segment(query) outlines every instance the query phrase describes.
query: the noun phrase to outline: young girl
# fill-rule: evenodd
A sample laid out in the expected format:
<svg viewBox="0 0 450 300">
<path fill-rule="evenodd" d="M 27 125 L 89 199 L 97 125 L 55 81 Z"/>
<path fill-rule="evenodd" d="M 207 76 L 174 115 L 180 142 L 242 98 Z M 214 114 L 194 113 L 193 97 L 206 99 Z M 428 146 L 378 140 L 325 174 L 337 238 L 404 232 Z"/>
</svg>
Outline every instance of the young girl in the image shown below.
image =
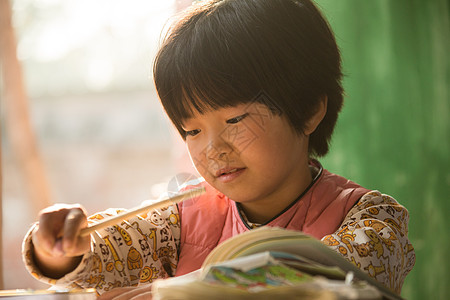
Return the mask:
<svg viewBox="0 0 450 300">
<path fill-rule="evenodd" d="M 93 287 L 101 294 L 117 287 L 147 285 L 157 278 L 182 275 L 198 269 L 210 251 L 226 239 L 259 226 L 277 226 L 304 232 L 318 238 L 380 282 L 399 293 L 405 277 L 414 265 L 415 255 L 407 236 L 408 211 L 391 197 L 362 187 L 346 179 L 325 170 L 315 158 L 325 155 L 343 100 L 342 96 L 340 55 L 332 31 L 316 7 L 308 0 L 212 0 L 198 3 L 185 12 L 171 29 L 156 58 L 154 66 L 154 79 L 162 105 L 185 141 L 194 165 L 204 180 L 187 187 L 204 186 L 207 192 L 202 196 L 162 210 L 149 213 L 97 232 L 90 237 L 81 238 L 76 234 L 89 223 L 118 212 L 111 210 L 88 217 L 83 207 L 66 205 L 49 207 L 40 214 L 39 223 L 31 229 L 24 242 L 24 254 L 27 267 L 36 278 L 54 285 Z M 138 288 L 131 293 L 142 293 Z M 115 291 L 106 294 L 112 297 Z"/>
</svg>

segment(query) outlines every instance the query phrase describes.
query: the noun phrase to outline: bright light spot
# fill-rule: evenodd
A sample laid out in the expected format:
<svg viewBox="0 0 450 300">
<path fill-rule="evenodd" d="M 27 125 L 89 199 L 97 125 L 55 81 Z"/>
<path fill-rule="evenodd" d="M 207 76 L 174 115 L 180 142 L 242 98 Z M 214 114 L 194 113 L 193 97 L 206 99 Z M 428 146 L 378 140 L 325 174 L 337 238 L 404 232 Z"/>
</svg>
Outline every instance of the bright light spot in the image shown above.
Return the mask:
<svg viewBox="0 0 450 300">
<path fill-rule="evenodd" d="M 61 90 L 65 91 L 63 87 L 69 85 L 71 90 L 93 89 L 97 91 L 112 87 L 112 83 L 118 85 L 114 89 L 126 89 L 130 87 L 150 85 L 149 69 L 160 40 L 161 33 L 175 12 L 175 0 L 94 0 L 16 0 L 26 2 L 26 5 L 15 5 L 16 22 L 21 29 L 18 41 L 18 57 L 22 60 L 26 60 L 34 66 L 29 72 L 29 88 L 34 94 L 49 93 L 57 94 Z M 64 75 L 53 77 L 51 83 L 43 73 Z"/>
<path fill-rule="evenodd" d="M 112 63 L 108 60 L 103 59 L 101 58 L 92 60 L 89 64 L 86 73 L 86 83 L 89 88 L 95 90 L 102 90 L 106 88 L 111 82 L 113 78 L 114 69 Z"/>
</svg>

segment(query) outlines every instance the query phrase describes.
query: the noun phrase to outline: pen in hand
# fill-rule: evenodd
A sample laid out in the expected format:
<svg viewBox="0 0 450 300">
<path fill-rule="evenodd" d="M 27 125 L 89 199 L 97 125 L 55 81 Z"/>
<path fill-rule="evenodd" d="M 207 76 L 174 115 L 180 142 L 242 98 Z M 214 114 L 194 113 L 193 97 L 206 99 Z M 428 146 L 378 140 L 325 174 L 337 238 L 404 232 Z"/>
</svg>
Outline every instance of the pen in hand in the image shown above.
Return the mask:
<svg viewBox="0 0 450 300">
<path fill-rule="evenodd" d="M 152 204 L 136 208 L 129 211 L 110 218 L 103 219 L 103 220 L 91 226 L 81 229 L 80 234 L 78 234 L 82 237 L 87 236 L 95 231 L 118 223 L 123 220 L 125 220 L 148 211 L 161 208 L 181 202 L 181 201 L 199 196 L 205 192 L 205 187 L 189 190 L 171 197 L 168 197 L 162 200 Z"/>
</svg>

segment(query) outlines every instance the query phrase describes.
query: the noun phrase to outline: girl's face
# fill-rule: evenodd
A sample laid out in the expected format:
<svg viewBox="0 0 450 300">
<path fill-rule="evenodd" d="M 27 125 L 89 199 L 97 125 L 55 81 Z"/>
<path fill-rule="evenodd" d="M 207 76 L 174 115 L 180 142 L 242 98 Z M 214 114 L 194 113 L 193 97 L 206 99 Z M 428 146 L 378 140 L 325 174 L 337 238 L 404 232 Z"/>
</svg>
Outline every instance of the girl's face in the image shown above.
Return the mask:
<svg viewBox="0 0 450 300">
<path fill-rule="evenodd" d="M 250 103 L 210 111 L 203 114 L 196 113 L 193 117 L 183 122 L 183 128 L 186 132 L 186 142 L 192 160 L 197 170 L 204 179 L 211 185 L 234 201 L 240 202 L 248 218 L 254 222 L 263 222 L 267 221 L 280 212 L 302 193 L 312 180 L 308 165 L 308 136 L 297 134 L 291 127 L 285 117 L 273 114 L 265 104 L 255 103 Z"/>
</svg>

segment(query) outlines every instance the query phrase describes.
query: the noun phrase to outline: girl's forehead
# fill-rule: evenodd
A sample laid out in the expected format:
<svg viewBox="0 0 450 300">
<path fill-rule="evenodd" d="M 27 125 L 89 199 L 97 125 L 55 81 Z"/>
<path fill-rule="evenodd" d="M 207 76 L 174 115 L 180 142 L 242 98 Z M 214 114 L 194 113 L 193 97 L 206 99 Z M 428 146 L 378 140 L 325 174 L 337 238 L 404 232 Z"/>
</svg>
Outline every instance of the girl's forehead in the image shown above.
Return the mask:
<svg viewBox="0 0 450 300">
<path fill-rule="evenodd" d="M 217 115 L 221 114 L 238 113 L 242 111 L 247 111 L 254 110 L 255 108 L 255 104 L 251 103 L 240 103 L 238 104 L 228 105 L 220 107 L 216 107 L 206 106 L 201 108 L 201 110 L 200 110 L 195 107 L 191 105 L 189 106 L 188 111 L 190 116 L 187 118 L 193 118 L 205 115 L 212 114 L 217 114 Z M 263 104 L 259 104 L 260 106 Z"/>
<path fill-rule="evenodd" d="M 256 92 L 252 90 L 245 91 L 241 90 L 232 92 L 228 89 L 224 89 L 223 86 L 215 88 L 205 89 L 200 89 L 194 86 L 184 86 L 180 95 L 181 97 L 171 103 L 172 104 L 170 110 L 174 112 L 177 120 L 184 122 L 190 119 L 196 118 L 206 114 L 215 113 L 231 113 L 245 110 L 250 112 L 256 110 L 266 109 L 271 107 L 274 112 L 280 109 L 273 109 L 279 107 L 265 91 Z"/>
</svg>

